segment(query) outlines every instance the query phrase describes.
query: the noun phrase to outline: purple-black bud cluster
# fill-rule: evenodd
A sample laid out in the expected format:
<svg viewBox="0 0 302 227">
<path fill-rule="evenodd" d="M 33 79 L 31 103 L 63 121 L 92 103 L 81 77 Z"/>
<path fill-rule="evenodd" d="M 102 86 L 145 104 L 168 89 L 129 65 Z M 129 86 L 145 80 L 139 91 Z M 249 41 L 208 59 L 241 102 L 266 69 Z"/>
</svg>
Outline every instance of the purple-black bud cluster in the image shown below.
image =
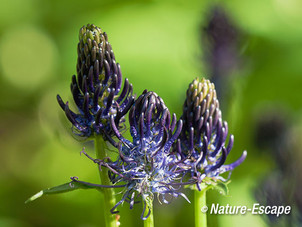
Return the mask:
<svg viewBox="0 0 302 227">
<path fill-rule="evenodd" d="M 205 55 L 211 75 L 212 75 L 215 82 L 221 80 L 223 76 L 228 76 L 231 72 L 234 69 L 238 66 L 239 60 L 239 50 L 238 44 L 240 40 L 240 33 L 233 23 L 231 19 L 227 13 L 223 8 L 216 6 L 209 13 L 207 24 L 202 28 L 202 32 L 201 36 L 202 40 L 202 45 L 205 50 Z"/>
<path fill-rule="evenodd" d="M 70 110 L 68 102 L 64 103 L 59 95 L 57 97 L 58 102 L 65 113 L 68 119 L 73 124 L 73 131 L 78 135 L 84 137 L 90 137 L 94 133 L 103 135 L 104 138 L 112 141 L 111 137 L 113 136 L 110 125 L 110 118 L 112 115 L 118 128 L 120 128 L 120 122 L 124 121 L 123 117 L 129 110 L 134 100 L 132 93 L 132 86 L 126 78 L 121 92 L 122 76 L 120 65 L 116 62 L 114 54 L 106 33 L 94 25 L 83 26 L 80 30 L 78 47 L 77 76 L 72 76 L 71 91 L 79 113 L 76 113 Z"/>
<path fill-rule="evenodd" d="M 219 175 L 225 172 L 230 171 L 243 162 L 247 154 L 245 150 L 239 159 L 233 163 L 228 165 L 224 165 L 225 161 L 233 146 L 235 136 L 231 135 L 227 144 L 228 126 L 227 122 L 223 122 L 220 109 L 219 108 L 219 102 L 217 98 L 214 84 L 205 79 L 199 80 L 197 77 L 189 86 L 183 108 L 183 114 L 181 117 L 184 123 L 181 134 L 178 140 L 177 139 L 176 149 L 182 156 L 184 163 L 191 167 L 187 172 L 190 174 L 191 178 L 197 180 L 197 186 L 199 189 L 199 184 L 207 177 L 226 180 Z"/>
</svg>

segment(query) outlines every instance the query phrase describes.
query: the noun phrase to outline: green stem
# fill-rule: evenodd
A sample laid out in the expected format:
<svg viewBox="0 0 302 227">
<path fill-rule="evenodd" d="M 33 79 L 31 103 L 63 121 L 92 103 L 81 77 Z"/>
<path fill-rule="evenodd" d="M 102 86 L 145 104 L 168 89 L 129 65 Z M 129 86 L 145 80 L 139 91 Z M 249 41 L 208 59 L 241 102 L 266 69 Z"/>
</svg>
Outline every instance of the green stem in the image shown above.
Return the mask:
<svg viewBox="0 0 302 227">
<path fill-rule="evenodd" d="M 153 201 L 152 201 L 148 204 L 151 212 L 149 216 L 144 222 L 144 227 L 154 227 L 154 223 L 153 210 Z M 146 216 L 147 215 L 149 211 L 148 206 L 147 207 L 145 211 L 144 216 Z"/>
<path fill-rule="evenodd" d="M 112 209 L 116 203 L 114 192 L 113 188 L 103 188 L 104 204 L 104 210 L 103 212 L 105 216 L 106 227 L 117 227 L 117 224 L 118 220 L 116 219 L 116 215 L 111 214 L 110 209 Z M 107 155 L 108 148 L 106 142 L 101 136 L 96 136 L 95 142 L 96 154 L 97 159 L 101 159 L 101 160 L 109 156 Z M 99 172 L 100 177 L 101 181 L 101 184 L 106 185 L 111 185 L 111 183 L 108 176 L 108 169 L 102 166 L 100 171 Z"/>
<path fill-rule="evenodd" d="M 201 191 L 198 191 L 196 188 L 194 191 L 194 197 L 195 219 L 195 227 L 206 227 L 207 225 L 207 217 L 206 210 L 207 212 L 206 203 L 206 190 L 207 190 L 205 186 L 201 185 Z"/>
</svg>

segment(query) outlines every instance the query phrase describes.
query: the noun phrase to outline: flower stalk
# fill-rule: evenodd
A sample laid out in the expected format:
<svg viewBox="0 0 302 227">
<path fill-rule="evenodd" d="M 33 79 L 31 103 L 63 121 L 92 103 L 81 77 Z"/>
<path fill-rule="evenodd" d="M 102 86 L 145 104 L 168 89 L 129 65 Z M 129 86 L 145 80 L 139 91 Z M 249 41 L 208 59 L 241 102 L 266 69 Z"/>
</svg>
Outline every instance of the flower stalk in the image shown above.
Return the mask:
<svg viewBox="0 0 302 227">
<path fill-rule="evenodd" d="M 111 208 L 116 204 L 116 202 L 113 188 L 103 188 L 103 194 L 104 200 L 103 198 L 104 203 L 103 212 L 104 212 L 106 227 L 118 227 L 117 223 L 118 221 L 115 214 L 110 213 Z M 107 155 L 108 147 L 102 136 L 96 136 L 95 140 L 96 158 L 102 160 L 109 156 Z M 103 166 L 99 166 L 99 173 L 102 185 L 111 185 L 110 181 L 108 177 L 108 169 Z"/>
<path fill-rule="evenodd" d="M 207 212 L 206 203 L 206 190 L 207 190 L 206 186 L 202 185 L 200 185 L 201 189 L 201 191 L 200 191 L 196 189 L 194 191 L 194 200 L 195 220 L 195 227 L 206 227 L 207 225 L 207 217 L 206 210 Z"/>
<path fill-rule="evenodd" d="M 154 227 L 154 223 L 153 208 L 153 202 L 150 202 L 149 205 L 150 213 L 149 217 L 145 220 L 144 221 L 144 227 Z M 148 216 L 147 215 L 149 211 L 146 208 L 144 215 L 144 216 Z"/>
</svg>

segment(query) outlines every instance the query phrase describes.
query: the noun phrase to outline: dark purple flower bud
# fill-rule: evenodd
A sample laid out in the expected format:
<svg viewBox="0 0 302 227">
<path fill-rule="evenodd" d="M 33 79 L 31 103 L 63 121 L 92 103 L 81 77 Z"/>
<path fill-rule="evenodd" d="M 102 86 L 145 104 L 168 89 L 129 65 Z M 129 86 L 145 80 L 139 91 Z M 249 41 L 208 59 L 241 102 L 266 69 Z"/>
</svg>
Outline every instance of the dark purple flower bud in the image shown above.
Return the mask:
<svg viewBox="0 0 302 227">
<path fill-rule="evenodd" d="M 228 140 L 228 127 L 227 122 L 223 122 L 221 116 L 221 112 L 219 108 L 219 103 L 217 99 L 214 84 L 208 80 L 202 79 L 203 80 L 195 79 L 189 86 L 183 109 L 183 114 L 181 118 L 183 121 L 183 126 L 180 138 L 180 145 L 176 143 L 175 150 L 181 150 L 181 155 L 184 160 L 184 163 L 191 166 L 190 171 L 191 177 L 201 183 L 205 177 L 215 178 L 225 180 L 219 175 L 225 172 L 230 171 L 243 162 L 247 154 L 245 150 L 242 155 L 238 160 L 231 164 L 227 165 L 224 164 L 228 155 L 232 148 L 234 141 L 234 136 L 231 134 Z"/>
<path fill-rule="evenodd" d="M 123 181 L 127 183 L 127 189 L 122 199 L 115 208 L 123 201 L 129 202 L 132 207 L 136 198 L 142 196 L 145 203 L 145 210 L 149 202 L 153 200 L 154 194 L 157 194 L 161 202 L 168 203 L 168 198 L 181 196 L 186 197 L 181 193 L 178 190 L 183 183 L 182 178 L 184 169 L 188 167 L 180 163 L 180 155 L 177 153 L 172 153 L 172 144 L 176 141 L 182 130 L 182 119 L 176 124 L 176 117 L 174 114 L 172 120 L 168 109 L 161 98 L 155 92 L 148 92 L 146 90 L 138 98 L 132 107 L 129 113 L 130 131 L 133 138 L 132 141 L 125 139 L 117 129 L 113 116 L 111 118 L 112 128 L 120 142 L 119 153 L 119 157 L 116 162 L 110 163 L 110 167 L 115 170 L 110 172 L 110 178 L 113 184 Z"/>
<path fill-rule="evenodd" d="M 203 55 L 202 61 L 205 62 L 205 68 L 212 81 L 215 85 L 217 94 L 221 102 L 221 109 L 223 110 L 228 108 L 228 104 L 233 95 L 232 88 L 238 75 L 244 75 L 237 71 L 244 67 L 245 59 L 242 55 L 242 51 L 245 41 L 244 34 L 236 25 L 233 21 L 230 14 L 223 7 L 216 5 L 208 10 L 208 15 L 204 18 L 204 22 L 201 26 L 201 43 Z"/>
<path fill-rule="evenodd" d="M 255 128 L 254 135 L 254 142 L 259 151 L 263 151 L 270 152 L 272 157 L 274 158 L 279 168 L 286 171 L 287 167 L 291 166 L 291 150 L 296 150 L 289 147 L 290 143 L 288 141 L 290 129 L 289 118 L 285 114 L 280 108 L 276 107 L 275 109 L 267 110 L 262 110 L 259 115 L 255 123 L 254 124 Z"/>
<path fill-rule="evenodd" d="M 205 51 L 205 57 L 208 64 L 207 65 L 213 80 L 216 86 L 219 85 L 217 90 L 219 94 L 223 91 L 223 87 L 224 77 L 225 77 L 231 74 L 233 70 L 237 68 L 239 64 L 240 33 L 239 31 L 232 22 L 229 16 L 222 7 L 218 7 L 216 6 L 211 9 L 208 16 L 206 24 L 202 26 L 202 31 L 201 35 L 203 48 Z"/>
<path fill-rule="evenodd" d="M 292 196 L 294 191 L 294 183 L 293 185 L 288 176 L 284 176 L 283 172 L 276 171 L 272 172 L 262 180 L 255 190 L 255 195 L 256 199 L 261 205 L 266 206 L 271 206 L 269 207 L 278 206 L 276 207 L 291 205 L 292 209 L 294 209 L 293 200 Z M 279 223 L 281 219 L 283 224 L 284 222 L 284 226 L 296 226 L 293 224 L 295 219 L 293 213 L 295 212 L 294 210 L 288 215 L 281 214 L 279 217 L 273 214 L 269 213 L 265 215 L 269 218 L 266 219 L 268 226 L 275 226 Z M 300 192 L 300 188 L 298 191 Z M 292 225 L 290 224 L 292 221 Z"/>
<path fill-rule="evenodd" d="M 78 48 L 77 75 L 72 77 L 71 90 L 73 97 L 79 113 L 75 113 L 69 110 L 69 106 L 64 103 L 58 94 L 57 98 L 61 107 L 65 112 L 67 117 L 73 125 L 74 132 L 79 136 L 88 137 L 92 136 L 94 133 L 103 135 L 106 140 L 113 135 L 110 124 L 110 118 L 113 116 L 117 128 L 121 128 L 120 123 L 124 121 L 124 116 L 128 111 L 134 101 L 132 94 L 132 86 L 126 78 L 121 92 L 122 76 L 120 65 L 115 61 L 115 57 L 107 36 L 102 30 L 94 25 L 89 24 L 80 29 Z"/>
</svg>

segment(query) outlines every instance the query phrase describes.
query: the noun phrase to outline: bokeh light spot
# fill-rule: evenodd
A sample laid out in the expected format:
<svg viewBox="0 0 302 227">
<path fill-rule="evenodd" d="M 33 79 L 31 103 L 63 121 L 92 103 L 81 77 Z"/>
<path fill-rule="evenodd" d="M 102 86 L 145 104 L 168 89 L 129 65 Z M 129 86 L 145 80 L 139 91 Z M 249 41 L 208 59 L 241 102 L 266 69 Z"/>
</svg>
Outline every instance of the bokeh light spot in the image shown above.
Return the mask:
<svg viewBox="0 0 302 227">
<path fill-rule="evenodd" d="M 23 26 L 25 27 L 14 28 L 5 32 L 0 41 L 0 64 L 3 76 L 14 85 L 20 88 L 28 90 L 35 89 L 49 78 L 56 68 L 57 54 L 57 49 L 50 37 L 37 28 L 28 26 Z"/>
</svg>

